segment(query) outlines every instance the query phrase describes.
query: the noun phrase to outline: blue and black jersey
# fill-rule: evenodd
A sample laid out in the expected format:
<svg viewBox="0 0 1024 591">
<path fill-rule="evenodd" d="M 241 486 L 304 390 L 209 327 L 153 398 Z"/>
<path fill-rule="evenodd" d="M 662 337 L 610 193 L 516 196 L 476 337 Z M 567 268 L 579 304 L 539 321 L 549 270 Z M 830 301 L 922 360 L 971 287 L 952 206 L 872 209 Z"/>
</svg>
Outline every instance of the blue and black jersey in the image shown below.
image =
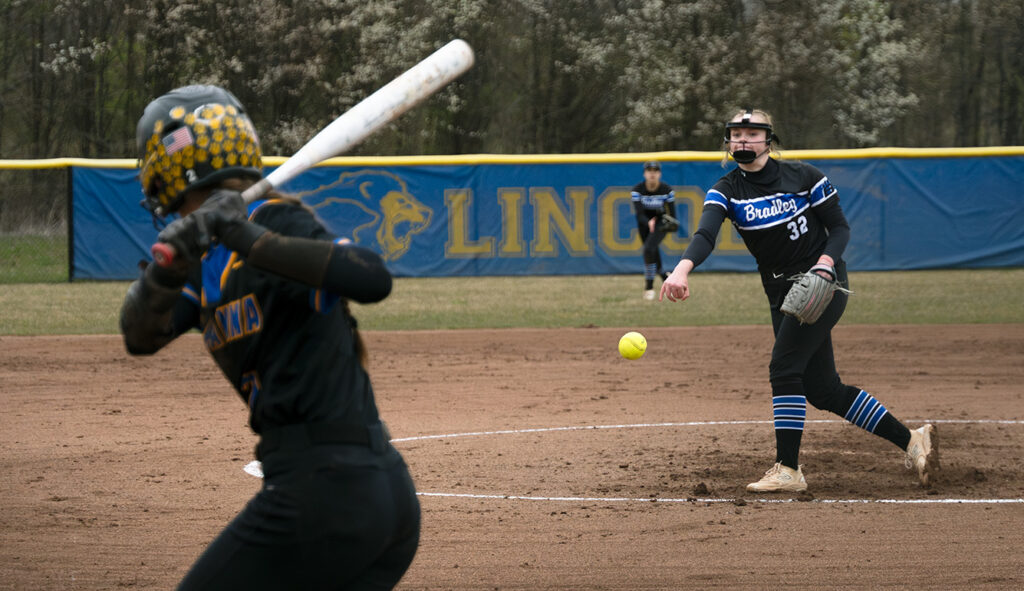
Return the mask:
<svg viewBox="0 0 1024 591">
<path fill-rule="evenodd" d="M 649 231 L 648 224 L 649 220 L 665 213 L 675 217 L 675 198 L 673 188 L 661 181 L 655 190 L 650 190 L 646 187 L 646 183 L 642 181 L 632 188 L 631 197 L 637 224 L 642 239 L 646 237 Z"/>
<path fill-rule="evenodd" d="M 684 256 L 698 265 L 708 256 L 713 248 L 719 227 L 726 218 L 731 221 L 756 261 L 762 274 L 776 276 L 806 271 L 823 254 L 830 255 L 838 265 L 849 238 L 849 228 L 839 203 L 838 193 L 823 173 L 813 166 L 800 162 L 769 159 L 764 168 L 752 173 L 736 168 L 721 178 L 706 195 L 700 226 Z"/>
<path fill-rule="evenodd" d="M 661 181 L 655 190 L 648 190 L 645 182 L 640 182 L 631 189 L 631 201 L 639 222 L 643 216 L 643 222 L 662 213 L 668 213 L 675 217 L 675 198 L 673 188 Z"/>
</svg>

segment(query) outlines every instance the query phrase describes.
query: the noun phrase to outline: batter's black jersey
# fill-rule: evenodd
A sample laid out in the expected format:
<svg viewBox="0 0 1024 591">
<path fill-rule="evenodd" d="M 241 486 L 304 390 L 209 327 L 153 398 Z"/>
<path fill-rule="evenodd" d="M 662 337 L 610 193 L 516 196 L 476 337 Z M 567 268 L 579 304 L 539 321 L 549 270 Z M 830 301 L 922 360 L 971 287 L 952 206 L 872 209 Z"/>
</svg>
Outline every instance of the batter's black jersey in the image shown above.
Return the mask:
<svg viewBox="0 0 1024 591">
<path fill-rule="evenodd" d="M 250 409 L 250 425 L 256 433 L 282 425 L 308 422 L 337 421 L 355 424 L 372 424 L 379 420 L 370 380 L 355 352 L 354 322 L 342 298 L 249 266 L 237 253 L 216 244 L 202 258 L 201 272 L 192 272 L 173 315 L 176 335 L 197 327 L 202 333 L 205 346 Z M 308 209 L 287 201 L 257 201 L 249 207 L 251 221 L 281 235 L 328 240 L 335 240 Z"/>
<path fill-rule="evenodd" d="M 849 237 L 849 228 L 839 204 L 838 193 L 823 173 L 812 165 L 800 162 L 769 159 L 764 168 L 752 173 L 737 168 L 724 175 L 706 194 L 700 228 L 691 245 L 683 256 L 698 264 L 704 260 L 712 247 L 719 227 L 725 218 L 731 220 L 764 275 L 806 271 L 822 253 L 828 254 L 838 263 Z"/>
</svg>

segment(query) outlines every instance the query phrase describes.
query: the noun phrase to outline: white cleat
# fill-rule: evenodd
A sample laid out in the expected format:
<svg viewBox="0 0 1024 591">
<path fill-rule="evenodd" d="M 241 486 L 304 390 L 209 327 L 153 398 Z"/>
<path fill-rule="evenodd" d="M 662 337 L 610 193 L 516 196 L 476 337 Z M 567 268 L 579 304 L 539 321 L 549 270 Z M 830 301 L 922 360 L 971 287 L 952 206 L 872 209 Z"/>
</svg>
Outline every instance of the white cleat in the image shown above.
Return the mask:
<svg viewBox="0 0 1024 591">
<path fill-rule="evenodd" d="M 795 470 L 776 462 L 764 475 L 760 481 L 746 485 L 749 492 L 802 492 L 807 490 L 807 484 L 802 471 L 802 467 Z"/>
<path fill-rule="evenodd" d="M 643 295 L 643 299 L 648 301 L 652 301 L 654 300 L 656 296 L 655 292 L 652 288 L 651 290 L 645 290 Z"/>
<path fill-rule="evenodd" d="M 939 450 L 937 434 L 935 427 L 929 423 L 917 429 L 910 430 L 911 438 L 906 450 L 905 464 L 907 468 L 916 468 L 922 486 L 928 487 L 933 476 L 939 469 Z"/>
</svg>

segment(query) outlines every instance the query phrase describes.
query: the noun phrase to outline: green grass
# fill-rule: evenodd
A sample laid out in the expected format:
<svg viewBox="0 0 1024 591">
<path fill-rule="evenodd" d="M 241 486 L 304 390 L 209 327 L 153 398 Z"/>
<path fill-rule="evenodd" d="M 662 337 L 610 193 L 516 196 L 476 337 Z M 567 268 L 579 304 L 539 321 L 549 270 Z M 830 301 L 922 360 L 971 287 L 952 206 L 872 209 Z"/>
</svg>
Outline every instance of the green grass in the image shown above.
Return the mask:
<svg viewBox="0 0 1024 591">
<path fill-rule="evenodd" d="M 638 276 L 499 277 L 461 278 L 398 278 L 391 296 L 379 304 L 353 306 L 353 311 L 364 330 L 401 330 L 536 327 L 627 327 L 768 324 L 768 310 L 758 276 L 752 273 L 697 273 L 691 276 L 692 297 L 684 303 L 648 302 L 641 299 L 642 279 Z M 852 295 L 842 324 L 866 324 L 1024 323 L 1024 269 L 998 270 L 887 272 L 851 273 Z M 68 284 L 17 284 L 0 286 L 0 335 L 91 334 L 116 334 L 119 309 L 128 284 L 124 282 L 81 282 Z"/>
<path fill-rule="evenodd" d="M 109 283 L 95 283 L 25 284 L 0 285 L 0 335 L 106 334 L 114 334 L 118 332 L 117 320 L 120 306 L 128 284 L 123 282 Z"/>
<path fill-rule="evenodd" d="M 0 240 L 0 285 L 31 282 L 63 282 L 68 280 L 68 256 L 67 237 L 62 235 L 51 236 L 31 235 L 12 236 L 6 234 Z"/>
</svg>

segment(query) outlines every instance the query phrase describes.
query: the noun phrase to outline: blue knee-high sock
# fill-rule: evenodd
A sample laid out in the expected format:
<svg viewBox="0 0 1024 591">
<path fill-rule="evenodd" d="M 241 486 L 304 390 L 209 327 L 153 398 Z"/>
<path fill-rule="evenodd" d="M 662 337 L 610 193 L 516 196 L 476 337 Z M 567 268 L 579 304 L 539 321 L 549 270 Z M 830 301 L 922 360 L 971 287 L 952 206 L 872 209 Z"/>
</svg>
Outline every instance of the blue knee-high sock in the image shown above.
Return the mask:
<svg viewBox="0 0 1024 591">
<path fill-rule="evenodd" d="M 909 442 L 910 435 L 908 429 L 898 420 L 890 414 L 884 405 L 864 390 L 860 390 L 844 417 L 849 422 L 888 440 L 904 450 Z"/>
<path fill-rule="evenodd" d="M 869 432 L 874 433 L 877 426 L 888 411 L 880 402 L 871 395 L 862 389 L 856 397 L 854 401 L 844 417 L 849 422 Z"/>
<path fill-rule="evenodd" d="M 644 267 L 645 289 L 649 290 L 653 288 L 653 284 L 656 273 L 656 263 L 651 263 L 649 264 L 645 264 Z"/>
<path fill-rule="evenodd" d="M 806 397 L 802 395 L 778 395 L 773 397 L 773 405 L 774 425 L 777 448 L 777 456 L 776 461 L 793 469 L 799 469 L 798 459 L 800 445 L 806 417 Z"/>
</svg>

